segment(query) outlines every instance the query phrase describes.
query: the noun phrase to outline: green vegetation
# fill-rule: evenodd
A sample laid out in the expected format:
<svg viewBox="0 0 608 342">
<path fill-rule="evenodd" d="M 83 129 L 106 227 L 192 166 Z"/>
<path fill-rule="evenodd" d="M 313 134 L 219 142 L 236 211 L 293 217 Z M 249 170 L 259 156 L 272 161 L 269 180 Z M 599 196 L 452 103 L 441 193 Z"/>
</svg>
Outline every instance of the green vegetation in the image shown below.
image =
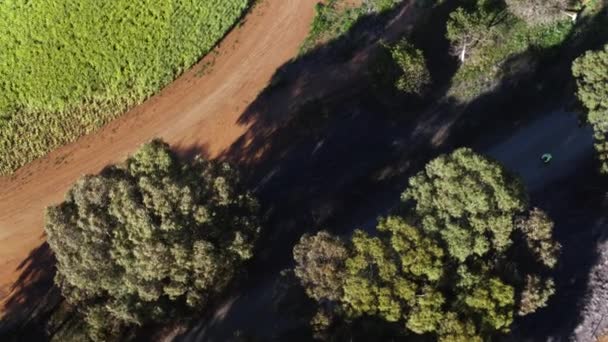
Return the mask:
<svg viewBox="0 0 608 342">
<path fill-rule="evenodd" d="M 353 7 L 348 4 L 346 0 L 328 0 L 326 4 L 320 3 L 315 8 L 316 14 L 307 37 L 301 46 L 300 53 L 305 54 L 321 44 L 331 41 L 348 32 L 358 20 L 367 14 L 374 13 L 379 13 L 391 9 L 401 1 L 397 0 L 372 0 L 364 1 L 362 5 L 358 7 Z"/>
<path fill-rule="evenodd" d="M 294 248 L 293 254 L 296 265 L 294 270 L 295 274 L 303 285 L 307 290 L 307 294 L 312 298 L 319 301 L 324 300 L 338 300 L 341 296 L 341 292 L 343 275 L 340 271 L 344 268 L 343 262 L 347 256 L 347 249 L 343 242 L 338 238 L 333 236 L 326 231 L 322 231 L 313 236 L 306 234 L 302 236 L 299 242 Z"/>
<path fill-rule="evenodd" d="M 587 120 L 593 127 L 596 144 L 595 145 L 601 165 L 601 171 L 608 174 L 608 140 L 607 142 L 608 131 L 608 44 L 602 50 L 596 51 L 589 51 L 575 60 L 572 67 L 573 74 L 576 79 L 577 87 L 577 95 L 579 99 L 587 109 L 588 112 L 586 116 Z"/>
<path fill-rule="evenodd" d="M 504 9 L 500 3 L 488 0 L 479 0 L 475 6 L 460 7 L 451 14 L 447 26 L 447 38 L 451 42 L 453 53 L 461 58 L 462 64 L 452 80 L 451 95 L 463 100 L 468 100 L 496 86 L 502 76 L 512 71 L 504 69 L 504 62 L 512 57 L 530 50 L 540 50 L 557 46 L 567 38 L 573 26 L 569 18 L 564 15 L 564 20 L 541 25 L 531 25 L 518 18 Z M 524 72 L 532 68 L 523 65 L 518 67 Z"/>
<path fill-rule="evenodd" d="M 67 301 L 83 315 L 89 335 L 93 340 L 106 340 L 119 337 L 126 326 L 165 321 L 204 310 L 206 303 L 225 288 L 244 261 L 252 257 L 254 245 L 260 230 L 257 201 L 240 185 L 238 174 L 226 164 L 197 158 L 192 164 L 182 164 L 166 145 L 158 140 L 143 147 L 122 165 L 111 167 L 99 175 L 82 177 L 69 191 L 64 202 L 47 210 L 45 229 L 49 244 L 57 258 L 57 274 L 55 280 Z"/>
<path fill-rule="evenodd" d="M 395 83 L 395 87 L 404 93 L 422 95 L 431 83 L 431 78 L 430 73 L 427 67 L 425 58 L 422 51 L 416 48 L 410 43 L 404 39 L 391 46 L 388 46 L 393 62 L 396 63 L 400 70 L 400 75 Z"/>
<path fill-rule="evenodd" d="M 249 0 L 214 0 L 126 1 L 61 0 L 39 1 L 16 0 L 0 2 L 0 106 L 0 174 L 6 174 L 59 146 L 96 129 L 156 92 L 193 64 L 209 51 L 236 21 L 248 5 Z"/>
<path fill-rule="evenodd" d="M 539 24 L 545 24 L 564 19 L 566 15 L 564 11 L 568 9 L 571 2 L 570 0 L 505 0 L 508 7 L 509 11 L 521 19 L 532 25 Z"/>
<path fill-rule="evenodd" d="M 515 315 L 527 315 L 544 306 L 554 292 L 554 281 L 547 275 L 556 263 L 560 247 L 552 238 L 553 223 L 542 211 L 535 209 L 526 214 L 528 199 L 519 180 L 509 175 L 500 165 L 467 149 L 459 149 L 448 155 L 443 155 L 428 163 L 425 169 L 410 179 L 409 188 L 401 195 L 405 206 L 397 213 L 379 220 L 375 237 L 357 229 L 347 245 L 323 232 L 313 237 L 306 236 L 294 250 L 297 275 L 310 297 L 320 302 L 320 310 L 311 323 L 318 334 L 330 334 L 339 316 L 348 321 L 364 317 L 377 317 L 388 323 L 398 323 L 404 334 L 435 335 L 439 341 L 485 341 L 496 335 L 509 332 Z"/>
</svg>

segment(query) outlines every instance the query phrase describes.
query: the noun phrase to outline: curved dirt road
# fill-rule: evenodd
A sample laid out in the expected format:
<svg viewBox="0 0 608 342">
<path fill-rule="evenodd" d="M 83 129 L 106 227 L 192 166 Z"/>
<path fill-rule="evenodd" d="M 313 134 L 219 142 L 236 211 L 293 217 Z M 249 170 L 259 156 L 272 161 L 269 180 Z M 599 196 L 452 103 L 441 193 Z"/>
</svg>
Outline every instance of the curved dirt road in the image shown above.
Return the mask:
<svg viewBox="0 0 608 342">
<path fill-rule="evenodd" d="M 277 68 L 296 55 L 299 45 L 306 35 L 314 13 L 314 4 L 319 0 L 263 0 L 246 16 L 244 24 L 234 29 L 213 52 L 188 72 L 158 94 L 97 132 L 56 150 L 47 156 L 26 166 L 10 177 L 0 178 L 0 299 L 3 303 L 1 313 L 6 299 L 10 297 L 12 285 L 19 276 L 18 266 L 27 258 L 31 251 L 43 242 L 43 213 L 45 207 L 61 200 L 69 186 L 83 174 L 94 173 L 111 163 L 119 162 L 143 143 L 155 137 L 161 137 L 180 150 L 217 155 L 229 146 L 247 130 L 248 126 L 236 123 L 239 117 L 265 87 Z"/>
</svg>

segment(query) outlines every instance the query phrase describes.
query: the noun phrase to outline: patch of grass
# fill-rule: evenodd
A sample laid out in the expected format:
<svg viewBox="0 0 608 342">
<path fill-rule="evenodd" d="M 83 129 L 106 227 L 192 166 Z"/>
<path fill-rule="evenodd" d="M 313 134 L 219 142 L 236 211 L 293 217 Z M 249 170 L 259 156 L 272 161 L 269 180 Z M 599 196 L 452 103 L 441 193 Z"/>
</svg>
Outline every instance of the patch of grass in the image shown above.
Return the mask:
<svg viewBox="0 0 608 342">
<path fill-rule="evenodd" d="M 567 20 L 545 25 L 530 26 L 506 12 L 505 18 L 493 28 L 491 37 L 480 42 L 471 52 L 453 77 L 449 94 L 461 100 L 469 100 L 492 88 L 501 78 L 505 71 L 503 67 L 505 62 L 511 57 L 530 50 L 541 50 L 560 45 L 569 35 L 573 27 L 572 21 Z"/>
<path fill-rule="evenodd" d="M 240 17 L 249 4 L 249 0 L 171 0 L 163 1 L 143 0 L 139 1 L 123 0 L 104 1 L 86 0 L 54 0 L 42 1 L 12 0 L 0 2 L 0 174 L 9 174 L 17 168 L 82 135 L 93 131 L 121 114 L 128 108 L 143 101 L 174 79 L 212 49 Z"/>
<path fill-rule="evenodd" d="M 398 0 L 372 0 L 364 1 L 361 6 L 355 7 L 351 6 L 347 0 L 328 0 L 325 4 L 320 3 L 315 6 L 316 14 L 313 21 L 308 35 L 300 49 L 300 54 L 305 54 L 321 44 L 331 41 L 348 32 L 358 20 L 366 14 L 375 13 L 380 13 L 389 10 L 402 1 Z"/>
</svg>

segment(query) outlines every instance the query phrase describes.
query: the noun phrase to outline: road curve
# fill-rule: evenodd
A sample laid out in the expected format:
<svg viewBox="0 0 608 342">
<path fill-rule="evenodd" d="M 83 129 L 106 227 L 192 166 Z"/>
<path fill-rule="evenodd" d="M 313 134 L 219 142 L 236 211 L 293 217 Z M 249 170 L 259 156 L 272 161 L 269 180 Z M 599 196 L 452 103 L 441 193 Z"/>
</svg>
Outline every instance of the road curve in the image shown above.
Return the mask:
<svg viewBox="0 0 608 342">
<path fill-rule="evenodd" d="M 249 126 L 236 123 L 239 117 L 265 87 L 277 68 L 293 58 L 306 35 L 314 13 L 314 5 L 319 0 L 261 0 L 246 17 L 243 24 L 234 29 L 212 53 L 161 92 L 98 131 L 61 148 L 19 170 L 13 176 L 0 178 L 0 299 L 4 304 L 11 293 L 11 287 L 19 276 L 18 266 L 38 246 L 44 241 L 43 226 L 43 213 L 46 206 L 59 202 L 70 185 L 82 175 L 99 172 L 106 165 L 121 161 L 143 143 L 155 137 L 161 137 L 179 149 L 191 149 L 214 156 L 219 154 L 246 131 Z M 209 70 L 204 66 L 214 64 Z"/>
</svg>

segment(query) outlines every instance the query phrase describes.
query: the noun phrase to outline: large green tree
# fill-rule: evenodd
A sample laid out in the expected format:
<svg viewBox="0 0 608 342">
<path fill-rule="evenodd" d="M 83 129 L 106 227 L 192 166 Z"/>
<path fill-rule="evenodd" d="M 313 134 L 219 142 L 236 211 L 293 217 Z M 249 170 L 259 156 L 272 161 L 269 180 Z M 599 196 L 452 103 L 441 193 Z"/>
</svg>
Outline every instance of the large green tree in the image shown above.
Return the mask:
<svg viewBox="0 0 608 342">
<path fill-rule="evenodd" d="M 163 321 L 202 310 L 208 300 L 225 288 L 243 261 L 250 258 L 260 229 L 257 214 L 257 202 L 243 187 L 239 181 L 238 173 L 227 164 L 198 158 L 192 163 L 181 163 L 165 144 L 158 140 L 145 145 L 123 164 L 109 168 L 97 175 L 83 177 L 68 192 L 64 202 L 47 210 L 45 227 L 49 243 L 57 258 L 57 274 L 55 280 L 67 301 L 80 311 L 88 325 L 90 338 L 104 340 L 116 337 L 124 326 Z"/>
<path fill-rule="evenodd" d="M 596 51 L 589 51 L 576 59 L 573 64 L 572 69 L 577 85 L 577 95 L 579 99 L 587 109 L 587 121 L 593 126 L 596 143 L 596 148 L 601 164 L 601 169 L 603 173 L 608 173 L 608 143 L 606 138 L 608 134 L 608 44 L 602 50 Z"/>
<path fill-rule="evenodd" d="M 425 169 L 410 179 L 409 188 L 402 194 L 403 206 L 397 213 L 380 219 L 374 236 L 360 230 L 355 231 L 348 246 L 349 252 L 342 269 L 334 273 L 343 275 L 342 286 L 342 297 L 336 301 L 334 314 L 344 316 L 347 320 L 364 317 L 375 317 L 403 326 L 403 333 L 435 335 L 439 341 L 483 341 L 495 335 L 509 331 L 515 315 L 529 314 L 544 306 L 554 291 L 554 285 L 549 275 L 557 260 L 559 245 L 552 240 L 552 224 L 547 215 L 537 209 L 526 213 L 527 197 L 520 181 L 507 173 L 499 164 L 467 149 L 459 149 L 450 154 L 443 155 L 428 163 Z M 307 288 L 316 286 L 310 282 L 302 284 Z"/>
</svg>

